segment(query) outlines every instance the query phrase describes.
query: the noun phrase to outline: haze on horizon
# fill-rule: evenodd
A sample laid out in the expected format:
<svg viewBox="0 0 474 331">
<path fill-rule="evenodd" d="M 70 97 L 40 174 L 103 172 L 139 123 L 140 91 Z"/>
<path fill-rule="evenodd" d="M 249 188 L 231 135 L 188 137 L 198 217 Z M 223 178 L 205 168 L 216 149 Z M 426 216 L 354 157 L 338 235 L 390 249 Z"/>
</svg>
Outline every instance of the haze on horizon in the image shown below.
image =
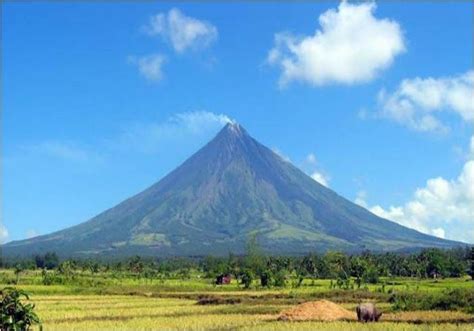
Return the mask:
<svg viewBox="0 0 474 331">
<path fill-rule="evenodd" d="M 206 143 L 229 121 L 241 123 L 259 140 L 322 184 L 382 217 L 428 234 L 448 239 L 474 243 L 474 73 L 472 65 L 473 3 L 410 4 L 410 10 L 402 10 L 403 3 L 350 2 L 283 4 L 191 4 L 119 3 L 22 3 L 2 2 L 3 58 L 3 153 L 3 213 L 0 228 L 0 243 L 49 233 L 85 221 L 105 209 L 142 190 L 164 176 Z"/>
</svg>

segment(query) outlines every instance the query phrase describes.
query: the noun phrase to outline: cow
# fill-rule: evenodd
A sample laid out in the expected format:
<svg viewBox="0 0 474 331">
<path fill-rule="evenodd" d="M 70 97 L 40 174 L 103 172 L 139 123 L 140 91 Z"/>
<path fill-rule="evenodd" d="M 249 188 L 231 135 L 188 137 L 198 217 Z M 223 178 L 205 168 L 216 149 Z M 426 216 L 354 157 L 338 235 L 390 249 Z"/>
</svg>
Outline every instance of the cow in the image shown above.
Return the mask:
<svg viewBox="0 0 474 331">
<path fill-rule="evenodd" d="M 359 304 L 356 308 L 356 310 L 358 321 L 363 322 L 375 322 L 379 320 L 382 314 L 375 306 L 373 303 L 362 303 L 364 304 Z"/>
</svg>

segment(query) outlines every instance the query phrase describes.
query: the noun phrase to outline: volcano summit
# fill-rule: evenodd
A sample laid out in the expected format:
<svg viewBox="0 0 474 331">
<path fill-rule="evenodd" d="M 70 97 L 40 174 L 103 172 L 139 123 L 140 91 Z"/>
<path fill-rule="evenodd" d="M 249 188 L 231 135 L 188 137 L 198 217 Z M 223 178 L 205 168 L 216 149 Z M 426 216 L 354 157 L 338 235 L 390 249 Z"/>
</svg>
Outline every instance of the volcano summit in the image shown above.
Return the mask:
<svg viewBox="0 0 474 331">
<path fill-rule="evenodd" d="M 300 254 L 331 249 L 347 251 L 359 251 L 367 249 L 378 251 L 417 249 L 427 247 L 447 248 L 462 245 L 460 243 L 429 236 L 377 216 L 321 185 L 297 168 L 251 137 L 241 125 L 229 122 L 211 141 L 165 177 L 142 192 L 105 211 L 88 221 L 61 231 L 25 240 L 10 242 L 3 246 L 3 255 L 29 255 L 53 250 L 62 255 L 128 255 L 133 254 L 163 256 L 225 255 L 231 252 L 242 253 L 248 236 L 255 233 L 264 250 L 273 254 Z"/>
</svg>

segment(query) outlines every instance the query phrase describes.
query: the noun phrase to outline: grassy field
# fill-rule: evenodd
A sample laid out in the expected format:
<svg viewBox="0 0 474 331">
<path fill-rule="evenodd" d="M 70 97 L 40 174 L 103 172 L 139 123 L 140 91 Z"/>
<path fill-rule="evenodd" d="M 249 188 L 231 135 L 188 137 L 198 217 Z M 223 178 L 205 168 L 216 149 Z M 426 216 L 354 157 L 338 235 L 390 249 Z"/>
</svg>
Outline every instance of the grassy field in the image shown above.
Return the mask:
<svg viewBox="0 0 474 331">
<path fill-rule="evenodd" d="M 473 282 L 466 278 L 435 280 L 397 279 L 384 279 L 385 285 L 371 285 L 362 290 L 338 290 L 330 289 L 330 280 L 305 280 L 300 287 L 262 289 L 256 285 L 246 291 L 234 280 L 230 285 L 218 286 L 212 285 L 212 280 L 194 277 L 185 280 L 177 279 L 148 280 L 129 278 L 113 278 L 110 274 L 82 275 L 70 284 L 58 285 L 42 285 L 40 272 L 29 271 L 20 276 L 20 282 L 16 286 L 31 293 L 31 301 L 36 304 L 36 310 L 42 321 L 44 330 L 149 330 L 153 329 L 232 330 L 382 330 L 472 330 L 474 326 L 474 315 L 468 309 L 403 311 L 397 310 L 390 301 L 390 293 L 400 291 L 422 295 L 431 295 L 441 293 L 447 289 L 459 289 L 463 291 L 473 291 Z M 384 313 L 380 323 L 364 324 L 353 321 L 323 322 L 289 322 L 277 320 L 278 314 L 283 310 L 303 302 L 323 298 L 337 302 L 347 309 L 354 311 L 356 305 L 362 301 L 374 301 Z M 197 301 L 204 296 L 214 300 L 216 304 L 200 305 Z M 12 271 L 0 271 L 0 279 L 4 280 L 13 279 Z"/>
</svg>

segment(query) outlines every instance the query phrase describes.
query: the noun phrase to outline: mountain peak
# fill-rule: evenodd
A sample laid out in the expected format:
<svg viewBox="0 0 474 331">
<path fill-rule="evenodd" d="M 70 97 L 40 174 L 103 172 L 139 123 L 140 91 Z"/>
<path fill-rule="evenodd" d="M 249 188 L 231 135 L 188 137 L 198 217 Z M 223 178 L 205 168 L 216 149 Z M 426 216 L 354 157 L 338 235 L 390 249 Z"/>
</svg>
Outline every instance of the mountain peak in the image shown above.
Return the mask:
<svg viewBox="0 0 474 331">
<path fill-rule="evenodd" d="M 246 130 L 238 123 L 234 121 L 231 121 L 226 124 L 222 129 L 217 136 L 218 137 L 229 139 L 232 141 L 236 141 L 241 139 L 248 135 Z"/>
<path fill-rule="evenodd" d="M 244 131 L 245 131 L 241 125 L 235 121 L 229 121 L 224 128 L 225 131 L 235 134 L 241 134 L 243 130 Z"/>
<path fill-rule="evenodd" d="M 305 254 L 309 252 L 330 250 L 359 251 L 367 249 L 376 250 L 418 249 L 426 247 L 451 248 L 461 244 L 425 235 L 381 218 L 343 198 L 329 189 L 322 186 L 290 163 L 284 162 L 273 152 L 250 136 L 244 128 L 236 122 L 232 121 L 225 125 L 214 139 L 203 147 L 176 169 L 152 186 L 86 222 L 55 233 L 21 241 L 12 242 L 0 247 L 4 256 L 23 256 L 50 251 L 73 255 L 105 254 L 110 255 L 191 256 L 212 254 L 243 253 L 247 236 L 258 233 L 259 241 L 265 251 L 275 254 Z"/>
</svg>

